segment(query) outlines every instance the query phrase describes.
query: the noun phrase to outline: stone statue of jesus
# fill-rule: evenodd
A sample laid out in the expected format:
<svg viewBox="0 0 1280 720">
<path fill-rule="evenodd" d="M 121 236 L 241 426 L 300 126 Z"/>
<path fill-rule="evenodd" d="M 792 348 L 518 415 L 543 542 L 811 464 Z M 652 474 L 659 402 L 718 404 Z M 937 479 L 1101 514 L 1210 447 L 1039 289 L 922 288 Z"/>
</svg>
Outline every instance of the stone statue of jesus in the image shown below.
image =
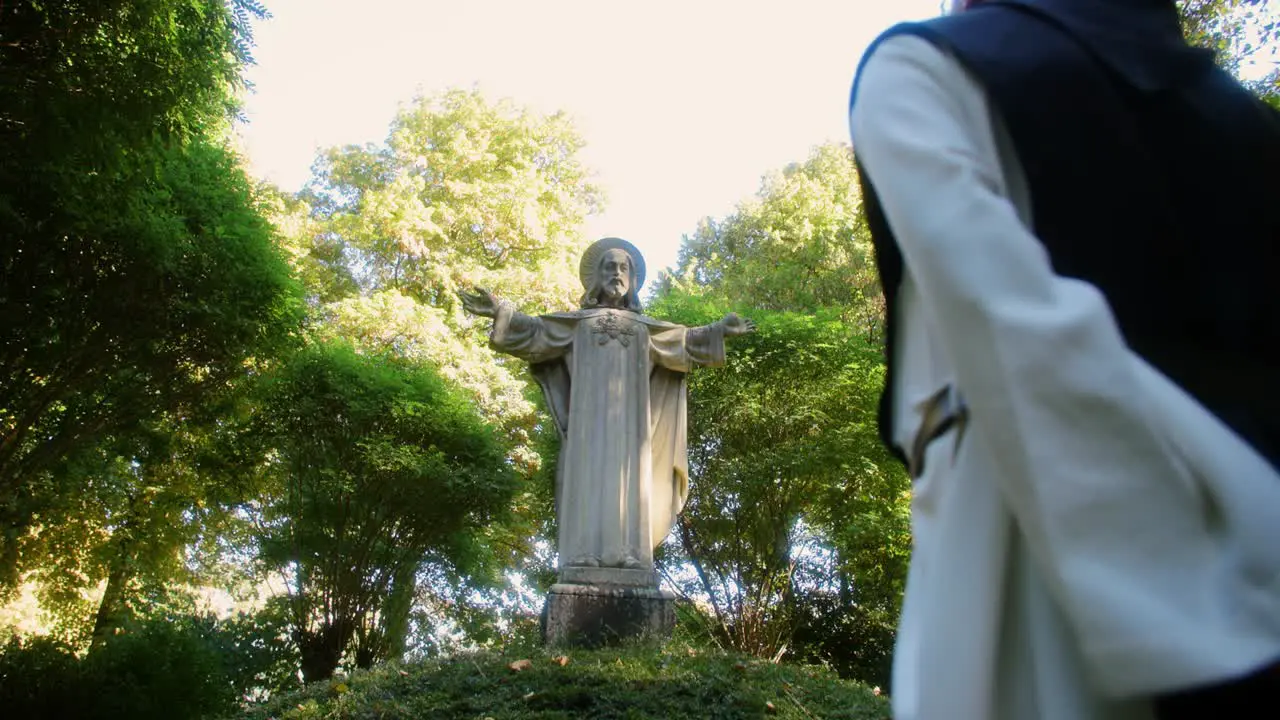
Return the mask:
<svg viewBox="0 0 1280 720">
<path fill-rule="evenodd" d="M 494 319 L 490 340 L 494 349 L 528 361 L 543 391 L 562 440 L 557 479 L 558 546 L 562 583 L 568 568 L 620 568 L 653 572 L 653 551 L 666 537 L 687 496 L 686 413 L 686 374 L 695 366 L 717 367 L 725 362 L 725 338 L 754 332 L 754 323 L 733 313 L 710 325 L 688 328 L 642 315 L 638 292 L 645 279 L 644 259 L 631 243 L 615 237 L 593 242 L 581 258 L 580 275 L 585 290 L 579 310 L 533 317 L 521 313 L 482 289 L 460 294 L 467 312 Z"/>
</svg>

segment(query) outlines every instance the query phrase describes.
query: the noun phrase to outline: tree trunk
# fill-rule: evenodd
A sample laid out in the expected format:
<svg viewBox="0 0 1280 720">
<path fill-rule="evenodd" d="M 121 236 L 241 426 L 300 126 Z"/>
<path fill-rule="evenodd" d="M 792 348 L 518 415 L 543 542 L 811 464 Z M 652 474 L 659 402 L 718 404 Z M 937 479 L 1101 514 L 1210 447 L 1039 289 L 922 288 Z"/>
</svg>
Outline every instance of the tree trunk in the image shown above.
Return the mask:
<svg viewBox="0 0 1280 720">
<path fill-rule="evenodd" d="M 418 565 L 417 561 L 403 561 L 396 566 L 383 601 L 376 611 L 376 616 L 365 616 L 355 634 L 356 642 L 354 661 L 358 668 L 367 669 L 379 662 L 402 659 L 406 651 L 411 612 L 415 596 Z"/>
<path fill-rule="evenodd" d="M 417 587 L 416 583 L 418 567 L 418 562 L 405 562 L 397 568 L 392 581 L 392 586 L 381 611 L 381 623 L 384 636 L 384 645 L 381 660 L 402 660 L 407 648 L 410 616 Z"/>
<path fill-rule="evenodd" d="M 131 563 L 128 554 L 128 542 L 121 541 L 112 560 L 104 593 L 98 607 L 92 633 L 90 653 L 98 651 L 115 632 L 128 618 L 128 603 L 127 590 L 132 577 L 130 570 Z"/>
<path fill-rule="evenodd" d="M 379 638 L 373 637 L 368 637 L 359 643 L 354 654 L 354 662 L 356 667 L 360 669 L 370 669 L 378 658 L 383 643 Z"/>
<path fill-rule="evenodd" d="M 301 655 L 301 666 L 304 682 L 310 683 L 331 678 L 340 663 L 342 655 L 351 633 L 342 629 L 346 623 L 338 622 L 322 626 L 318 632 L 303 631 L 295 636 Z"/>
<path fill-rule="evenodd" d="M 839 585 L 839 598 L 841 605 L 847 607 L 852 605 L 854 600 L 853 591 L 853 583 L 850 581 L 849 574 L 842 569 L 838 571 Z"/>
</svg>

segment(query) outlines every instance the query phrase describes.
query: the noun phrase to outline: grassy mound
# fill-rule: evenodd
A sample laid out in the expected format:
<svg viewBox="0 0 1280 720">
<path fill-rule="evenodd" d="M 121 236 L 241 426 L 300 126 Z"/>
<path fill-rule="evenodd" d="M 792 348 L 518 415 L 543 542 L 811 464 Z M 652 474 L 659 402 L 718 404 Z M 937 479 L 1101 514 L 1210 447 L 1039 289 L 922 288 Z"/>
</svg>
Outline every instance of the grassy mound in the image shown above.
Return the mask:
<svg viewBox="0 0 1280 720">
<path fill-rule="evenodd" d="M 252 709 L 242 716 L 246 720 L 384 720 L 429 718 L 485 720 L 585 718 L 730 720 L 756 718 L 887 720 L 890 716 L 887 700 L 864 686 L 839 679 L 831 672 L 820 668 L 773 664 L 737 655 L 675 647 L 660 648 L 639 646 L 618 650 L 545 652 L 518 657 L 480 654 L 407 666 L 388 666 L 317 684 Z"/>
</svg>

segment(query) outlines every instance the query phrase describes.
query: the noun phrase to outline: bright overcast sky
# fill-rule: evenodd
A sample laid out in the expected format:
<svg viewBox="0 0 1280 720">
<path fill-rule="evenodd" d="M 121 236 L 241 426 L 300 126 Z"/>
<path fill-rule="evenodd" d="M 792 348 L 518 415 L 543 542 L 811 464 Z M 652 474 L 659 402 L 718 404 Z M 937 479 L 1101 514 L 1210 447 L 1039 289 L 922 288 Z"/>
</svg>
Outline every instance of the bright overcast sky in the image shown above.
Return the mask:
<svg viewBox="0 0 1280 720">
<path fill-rule="evenodd" d="M 291 191 L 303 186 L 318 148 L 353 143 L 382 142 L 397 107 L 419 93 L 476 85 L 491 98 L 505 97 L 543 112 L 568 111 L 588 144 L 582 156 L 608 194 L 607 211 L 588 222 L 591 237 L 617 235 L 636 242 L 653 270 L 673 264 L 682 234 L 692 232 L 701 217 L 726 215 L 735 202 L 755 192 L 764 172 L 804 158 L 812 145 L 847 138 L 845 111 L 851 80 L 862 51 L 879 32 L 898 21 L 936 16 L 940 0 L 651 0 L 641 3 L 600 0 L 266 0 L 273 17 L 255 27 L 257 64 L 248 74 L 257 91 L 248 98 L 243 136 L 253 172 Z"/>
</svg>

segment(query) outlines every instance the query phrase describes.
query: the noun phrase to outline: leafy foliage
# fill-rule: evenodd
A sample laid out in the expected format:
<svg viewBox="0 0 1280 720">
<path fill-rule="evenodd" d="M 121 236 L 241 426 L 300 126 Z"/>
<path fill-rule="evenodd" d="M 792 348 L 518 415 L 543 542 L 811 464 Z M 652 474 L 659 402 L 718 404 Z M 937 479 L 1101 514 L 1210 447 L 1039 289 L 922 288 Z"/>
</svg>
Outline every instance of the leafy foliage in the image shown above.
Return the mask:
<svg viewBox="0 0 1280 720">
<path fill-rule="evenodd" d="M 1179 10 L 1183 20 L 1184 32 L 1191 43 L 1216 50 L 1219 64 L 1238 76 L 1249 62 L 1270 63 L 1274 69 L 1248 82 L 1251 88 L 1271 104 L 1280 109 L 1280 28 L 1280 9 L 1270 0 L 1179 0 Z"/>
<path fill-rule="evenodd" d="M 695 284 L 732 300 L 743 307 L 777 311 L 807 312 L 836 307 L 856 321 L 857 331 L 877 331 L 882 305 L 868 228 L 862 213 L 858 180 L 849 145 L 835 142 L 815 147 L 807 159 L 766 175 L 756 196 L 738 204 L 734 211 L 723 219 L 705 218 L 692 236 L 686 236 L 680 251 L 677 276 L 685 285 Z"/>
<path fill-rule="evenodd" d="M 234 712 L 247 694 L 276 663 L 275 639 L 262 634 L 260 626 L 243 618 L 219 621 L 207 616 L 170 615 L 132 623 L 106 643 L 101 651 L 84 658 L 77 656 L 73 648 L 46 637 L 24 641 L 13 637 L 0 650 L 0 703 L 12 717 L 37 718 L 81 718 L 85 720 L 150 719 L 180 720 Z"/>
<path fill-rule="evenodd" d="M 876 409 L 883 376 L 883 356 L 879 345 L 883 308 L 852 155 L 846 144 L 816 146 L 807 160 L 766 175 L 758 193 L 721 220 L 705 219 L 683 243 L 678 275 L 665 278 L 654 311 L 685 322 L 697 322 L 729 307 L 756 320 L 761 331 L 736 342 L 727 369 L 690 378 L 691 497 L 677 526 L 679 543 L 665 559 L 670 578 L 699 609 L 688 614 L 712 642 L 768 658 L 792 653 L 807 660 L 827 662 L 860 679 L 883 679 L 884 649 L 890 647 L 910 551 L 909 484 L 902 468 L 883 448 L 876 433 Z M 846 648 L 830 641 L 840 627 L 858 630 L 866 641 Z"/>
<path fill-rule="evenodd" d="M 512 459 L 524 473 L 534 472 L 540 459 L 531 445 L 538 420 L 520 364 L 494 355 L 480 327 L 464 314 L 454 292 L 479 284 L 532 312 L 570 308 L 580 289 L 575 267 L 586 240 L 581 233 L 584 218 L 601 207 L 602 195 L 576 156 L 584 143 L 565 115 L 540 116 L 506 101 L 490 102 L 476 91 L 453 90 L 416 99 L 393 118 L 385 144 L 328 149 L 318 157 L 309 186 L 295 198 L 277 198 L 277 214 L 298 267 L 318 304 L 326 335 L 351 339 L 360 347 L 432 362 L 445 376 L 469 390 L 484 416 L 510 439 Z"/>
<path fill-rule="evenodd" d="M 201 408 L 184 408 L 138 427 L 128 434 L 113 435 L 74 455 L 57 473 L 44 473 L 39 531 L 26 534 L 20 542 L 26 581 L 34 584 L 49 632 L 79 648 L 92 638 L 96 643 L 141 613 L 152 611 L 158 598 L 180 596 L 186 589 L 208 584 L 241 595 L 252 579 L 245 577 L 243 563 L 237 563 L 234 549 L 247 546 L 245 502 L 260 492 L 247 469 L 255 460 L 220 436 L 220 431 L 244 403 L 242 378 L 229 392 L 220 392 Z"/>
<path fill-rule="evenodd" d="M 404 288 L 429 305 L 450 306 L 454 290 L 465 282 L 479 283 L 531 305 L 545 307 L 563 300 L 564 289 L 576 286 L 576 260 L 581 247 L 580 224 L 600 203 L 600 195 L 575 157 L 582 143 L 565 115 L 536 116 L 507 102 L 489 103 L 477 92 L 455 91 L 418 99 L 395 117 L 385 147 L 349 147 L 323 152 L 314 169 L 315 176 L 304 196 L 357 261 L 361 283 L 369 289 Z"/>
<path fill-rule="evenodd" d="M 271 353 L 286 344 L 298 318 L 294 282 L 238 161 L 222 141 L 235 105 L 240 66 L 227 7 L 219 0 L 152 0 L 148 2 L 13 3 L 4 5 L 0 68 L 4 99 L 0 113 L 0 258 L 0 336 L 13 339 L 0 347 L 0 539 L 7 584 L 21 572 L 19 549 L 32 519 L 93 481 L 79 472 L 75 456 L 103 443 L 119 441 L 167 413 L 197 405 L 225 387 L 249 356 Z"/>
<path fill-rule="evenodd" d="M 246 720 L 332 720 L 376 717 L 388 720 L 429 717 L 544 719 L 577 717 L 679 720 L 732 720 L 764 717 L 866 720 L 890 718 L 888 702 L 864 686 L 838 679 L 831 672 L 815 668 L 766 663 L 747 656 L 675 646 L 659 647 L 639 645 L 624 650 L 579 652 L 567 657 L 542 650 L 523 657 L 477 654 L 407 666 L 389 666 L 310 686 L 303 692 L 276 698 L 241 715 Z M 517 672 L 510 667 L 521 659 L 528 662 L 527 668 Z"/>
<path fill-rule="evenodd" d="M 288 581 L 287 607 L 294 640 L 301 652 L 303 675 L 311 680 L 330 676 L 357 635 L 365 645 L 376 639 L 395 647 L 392 624 L 404 620 L 389 611 L 406 586 L 411 595 L 418 566 L 427 561 L 462 570 L 475 570 L 484 553 L 477 532 L 505 511 L 516 489 L 515 478 L 497 440 L 476 416 L 469 402 L 430 369 L 390 358 L 360 355 L 344 344 L 332 343 L 309 347 L 264 379 L 245 442 L 257 443 L 269 491 L 260 510 L 259 538 L 261 562 Z"/>
<path fill-rule="evenodd" d="M 879 348 L 850 331 L 833 310 L 807 314 L 751 311 L 761 330 L 736 341 L 726 369 L 694 374 L 690 381 L 690 497 L 678 522 L 678 548 L 693 566 L 695 578 L 679 583 L 685 594 L 708 604 L 713 635 L 730 648 L 770 658 L 788 650 L 799 619 L 796 610 L 799 595 L 841 594 L 849 602 L 895 610 L 904 579 L 909 545 L 906 474 L 879 443 L 875 430 L 875 408 L 884 368 Z M 724 308 L 712 299 L 672 291 L 653 306 L 655 312 L 683 323 L 696 324 L 721 314 Z"/>
<path fill-rule="evenodd" d="M 62 639 L 78 645 L 90 637 L 101 640 L 133 617 L 136 603 L 147 605 L 166 588 L 175 588 L 198 579 L 191 549 L 205 535 L 219 532 L 232 503 L 220 486 L 220 479 L 197 471 L 195 454 L 201 452 L 190 432 L 162 425 L 133 437 L 128 445 L 104 444 L 94 452 L 81 455 L 68 476 L 86 480 L 77 492 L 63 494 L 43 508 L 41 531 L 25 539 L 21 546 L 27 562 L 35 568 L 26 577 L 38 583 L 42 607 L 53 616 L 52 627 Z M 102 595 L 95 605 L 91 600 L 93 589 L 105 581 Z"/>
<path fill-rule="evenodd" d="M 4 88 L 6 102 L 0 105 L 0 134 L 7 149 L 18 154 L 5 169 L 21 168 L 71 171 L 73 167 L 60 167 L 64 158 L 79 157 L 83 173 L 118 171 L 130 152 L 153 140 L 188 140 L 225 127 L 237 108 L 237 89 L 243 86 L 240 71 L 247 57 L 249 18 L 262 15 L 263 9 L 255 0 L 235 0 L 230 10 L 224 0 L 67 0 L 55 3 L 23 2 L 5 3 L 0 32 L 0 87 Z"/>
<path fill-rule="evenodd" d="M 820 664 L 837 672 L 841 677 L 855 679 L 881 688 L 892 695 L 892 662 L 896 633 L 897 606 L 852 602 L 838 594 L 822 593 L 804 593 L 796 598 L 792 662 L 808 664 Z"/>
</svg>

